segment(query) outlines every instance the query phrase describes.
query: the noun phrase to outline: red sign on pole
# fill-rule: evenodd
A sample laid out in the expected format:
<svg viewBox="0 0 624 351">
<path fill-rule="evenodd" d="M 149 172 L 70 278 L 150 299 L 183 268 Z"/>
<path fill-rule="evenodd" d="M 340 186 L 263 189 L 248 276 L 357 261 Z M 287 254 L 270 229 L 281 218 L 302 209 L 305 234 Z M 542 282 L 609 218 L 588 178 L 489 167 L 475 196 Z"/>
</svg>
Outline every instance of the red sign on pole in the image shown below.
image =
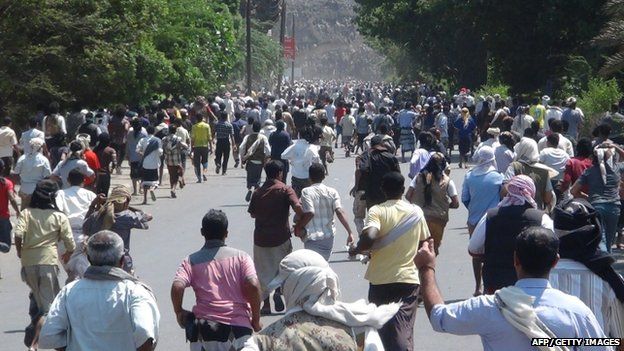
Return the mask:
<svg viewBox="0 0 624 351">
<path fill-rule="evenodd" d="M 295 38 L 289 37 L 285 37 L 284 39 L 283 48 L 284 54 L 284 58 L 291 60 L 295 60 L 296 54 L 296 47 Z"/>
</svg>

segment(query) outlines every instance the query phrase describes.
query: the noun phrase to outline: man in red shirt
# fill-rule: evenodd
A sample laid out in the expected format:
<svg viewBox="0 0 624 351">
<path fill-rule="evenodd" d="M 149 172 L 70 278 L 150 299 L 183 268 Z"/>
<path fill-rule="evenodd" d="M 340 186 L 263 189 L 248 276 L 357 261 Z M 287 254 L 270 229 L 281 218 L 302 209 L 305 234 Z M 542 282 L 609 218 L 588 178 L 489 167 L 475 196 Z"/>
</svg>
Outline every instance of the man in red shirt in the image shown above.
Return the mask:
<svg viewBox="0 0 624 351">
<path fill-rule="evenodd" d="M 560 185 L 560 191 L 563 193 L 571 187 L 583 173 L 588 168 L 592 166 L 592 160 L 593 150 L 590 139 L 585 138 L 578 140 L 576 152 L 577 153 L 576 157 L 570 159 L 566 164 L 562 183 Z M 589 189 L 586 185 L 582 189 L 583 193 L 587 194 Z"/>
<path fill-rule="evenodd" d="M 10 251 L 11 245 L 11 236 L 12 226 L 10 220 L 9 202 L 15 211 L 17 218 L 21 214 L 16 199 L 13 182 L 7 178 L 0 176 L 0 252 L 6 253 Z M 0 175 L 4 171 L 5 163 L 0 159 Z"/>
<path fill-rule="evenodd" d="M 82 143 L 84 151 L 83 153 L 84 159 L 87 163 L 90 169 L 94 171 L 95 175 L 94 177 L 85 177 L 85 181 L 84 186 L 85 188 L 94 192 L 96 191 L 96 187 L 98 174 L 101 168 L 101 164 L 97 155 L 90 147 L 90 136 L 83 134 L 79 134 L 76 139 Z"/>
<path fill-rule="evenodd" d="M 340 124 L 341 119 L 346 115 L 347 111 L 347 109 L 344 102 L 340 101 L 337 108 L 335 112 L 336 132 L 336 136 L 335 145 L 336 149 L 338 146 L 338 142 L 337 144 L 338 138 L 341 134 L 342 136 L 342 127 Z"/>
</svg>

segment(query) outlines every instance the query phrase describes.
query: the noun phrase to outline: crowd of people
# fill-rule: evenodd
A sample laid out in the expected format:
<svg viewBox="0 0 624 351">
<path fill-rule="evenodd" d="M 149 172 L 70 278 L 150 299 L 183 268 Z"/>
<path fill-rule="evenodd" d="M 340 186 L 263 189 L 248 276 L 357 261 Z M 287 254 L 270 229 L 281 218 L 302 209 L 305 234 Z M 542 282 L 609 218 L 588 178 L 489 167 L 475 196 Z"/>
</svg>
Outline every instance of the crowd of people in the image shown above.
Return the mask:
<svg viewBox="0 0 624 351">
<path fill-rule="evenodd" d="M 21 277 L 30 289 L 30 318 L 24 341 L 28 349 L 87 350 L 153 350 L 158 343 L 160 312 L 151 289 L 137 278 L 130 252 L 131 229 L 148 229 L 152 216 L 130 205 L 134 196 L 156 202 L 155 189 L 169 184 L 171 199 L 184 189 L 188 162 L 197 183 L 207 182 L 209 173 L 227 177 L 230 163 L 245 170 L 246 178 L 240 193 L 255 224 L 252 255 L 226 245 L 229 218 L 219 210 L 210 210 L 200 222 L 205 245 L 182 260 L 171 286 L 171 300 L 178 324 L 185 329 L 191 350 L 412 350 L 416 310 L 422 302 L 434 331 L 446 333 L 480 335 L 485 350 L 531 350 L 531 338 L 624 338 L 624 281 L 613 267 L 612 249 L 624 247 L 624 187 L 620 186 L 624 172 L 624 100 L 614 103 L 597 125 L 590 125 L 572 96 L 562 106 L 546 95 L 530 100 L 498 96 L 476 96 L 465 87 L 450 95 L 439 86 L 327 81 L 301 81 L 291 86 L 286 84 L 278 97 L 266 92 L 247 94 L 222 87 L 220 93 L 188 100 L 183 97 L 154 98 L 147 106 L 124 106 L 63 114 L 57 102 L 41 108 L 18 138 L 10 118 L 3 119 L 0 132 L 0 250 L 8 253 L 13 242 L 21 263 Z M 467 208 L 468 247 L 475 280 L 474 298 L 446 305 L 435 281 L 435 261 L 444 252 L 443 237 L 452 211 L 462 205 Z M 368 301 L 344 302 L 339 300 L 339 278 L 328 263 L 336 244 L 336 218 L 346 231 L 350 257 L 367 264 Z M 337 156 L 354 157 L 353 211 L 348 211 L 338 191 L 324 183 Z M 192 287 L 196 300 L 192 312 L 183 309 L 184 291 Z M 286 311 L 282 319 L 263 328 L 260 316 Z M 460 185 L 451 178 L 452 162 L 467 170 Z M 304 249 L 293 251 L 292 235 L 303 240 Z M 111 186 L 112 175 L 128 180 L 127 185 Z M 61 288 L 59 264 L 68 276 Z M 400 163 L 409 163 L 409 172 L 403 176 Z M 122 174 L 123 162 L 128 161 L 129 174 Z M 17 218 L 11 222 L 10 205 Z"/>
</svg>

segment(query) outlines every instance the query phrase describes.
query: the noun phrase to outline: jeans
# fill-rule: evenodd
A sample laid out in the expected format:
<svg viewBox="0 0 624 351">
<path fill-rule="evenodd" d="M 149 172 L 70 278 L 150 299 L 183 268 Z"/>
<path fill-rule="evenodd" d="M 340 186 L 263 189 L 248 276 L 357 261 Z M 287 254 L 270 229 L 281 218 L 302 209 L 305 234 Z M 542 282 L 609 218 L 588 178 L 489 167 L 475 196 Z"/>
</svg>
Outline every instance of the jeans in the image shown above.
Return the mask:
<svg viewBox="0 0 624 351">
<path fill-rule="evenodd" d="M 193 161 L 196 177 L 197 175 L 198 180 L 201 180 L 202 173 L 201 168 L 206 169 L 208 168 L 208 147 L 193 147 Z"/>
<path fill-rule="evenodd" d="M 619 202 L 613 202 L 609 203 L 602 203 L 592 204 L 600 216 L 602 231 L 601 249 L 611 253 L 611 247 L 614 243 L 615 235 L 617 231 L 618 223 L 620 212 L 620 206 Z"/>
</svg>

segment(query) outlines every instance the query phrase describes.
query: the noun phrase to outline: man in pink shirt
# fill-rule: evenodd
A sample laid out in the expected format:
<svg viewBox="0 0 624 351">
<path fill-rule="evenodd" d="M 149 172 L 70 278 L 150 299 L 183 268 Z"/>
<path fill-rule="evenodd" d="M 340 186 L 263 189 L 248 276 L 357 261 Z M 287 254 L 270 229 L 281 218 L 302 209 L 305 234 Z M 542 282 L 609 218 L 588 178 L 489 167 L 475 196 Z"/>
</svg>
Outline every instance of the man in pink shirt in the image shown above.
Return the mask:
<svg viewBox="0 0 624 351">
<path fill-rule="evenodd" d="M 261 292 L 253 261 L 247 253 L 226 246 L 224 241 L 228 233 L 228 220 L 224 212 L 212 209 L 203 217 L 201 232 L 205 239 L 205 245 L 198 251 L 185 258 L 176 272 L 171 291 L 171 297 L 178 324 L 186 330 L 186 335 L 191 351 L 212 350 L 229 350 L 231 346 L 239 350 L 248 335 L 261 329 L 260 318 L 260 298 Z M 188 287 L 192 287 L 196 297 L 196 303 L 191 312 L 182 308 L 184 290 Z"/>
</svg>

